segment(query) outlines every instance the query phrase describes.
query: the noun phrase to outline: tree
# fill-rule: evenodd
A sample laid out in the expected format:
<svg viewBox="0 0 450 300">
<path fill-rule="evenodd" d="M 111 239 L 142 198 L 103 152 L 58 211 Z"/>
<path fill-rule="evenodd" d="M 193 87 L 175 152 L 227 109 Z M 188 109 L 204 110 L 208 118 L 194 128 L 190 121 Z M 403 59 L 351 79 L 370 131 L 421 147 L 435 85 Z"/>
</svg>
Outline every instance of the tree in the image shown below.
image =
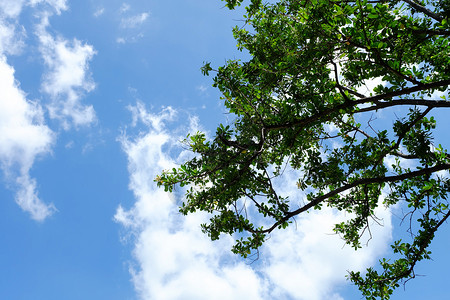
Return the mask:
<svg viewBox="0 0 450 300">
<path fill-rule="evenodd" d="M 399 284 L 414 277 L 414 268 L 418 261 L 430 258 L 429 246 L 436 232 L 450 215 L 447 197 L 450 190 L 450 155 L 435 139 L 436 120 L 429 114 L 433 111 L 450 107 L 446 94 L 450 79 L 450 27 L 448 21 L 450 2 L 445 0 L 284 0 L 264 5 L 261 0 L 252 0 L 247 9 L 244 26 L 233 30 L 239 49 L 248 51 L 251 57 L 248 61 L 231 60 L 215 71 L 208 63 L 201 69 L 205 75 L 215 72 L 214 85 L 221 91 L 226 108 L 236 118 L 231 125 L 219 125 L 214 138 L 210 140 L 201 132 L 188 136 L 185 142 L 196 156 L 179 167 L 163 172 L 155 181 L 167 191 L 172 191 L 175 185 L 187 186 L 186 198 L 179 210 L 185 214 L 201 211 L 211 212 L 211 220 L 201 227 L 214 241 L 224 234 L 236 235 L 237 239 L 232 251 L 245 257 L 258 250 L 272 231 L 288 227 L 296 217 L 310 210 L 328 206 L 354 214 L 351 220 L 336 224 L 334 231 L 357 250 L 361 246 L 361 236 L 375 217 L 374 211 L 379 205 L 392 206 L 398 204 L 405 208 L 405 220 L 409 223 L 410 241 L 394 241 L 391 249 L 399 258 L 395 260 L 381 260 L 379 268 L 370 268 L 363 276 L 358 272 L 350 272 L 349 279 L 356 284 L 367 299 L 388 298 Z M 297 188 L 308 193 L 304 203 L 294 203 L 272 184 L 275 177 L 281 176 L 285 167 L 300 171 Z M 389 124 L 377 123 L 369 117 L 378 111 L 404 113 Z M 225 0 L 231 10 L 244 0 Z M 377 80 L 381 83 L 367 92 L 361 89 Z M 257 216 L 246 213 L 250 206 L 257 212 Z M 387 164 L 388 158 L 394 158 L 395 163 Z"/>
</svg>

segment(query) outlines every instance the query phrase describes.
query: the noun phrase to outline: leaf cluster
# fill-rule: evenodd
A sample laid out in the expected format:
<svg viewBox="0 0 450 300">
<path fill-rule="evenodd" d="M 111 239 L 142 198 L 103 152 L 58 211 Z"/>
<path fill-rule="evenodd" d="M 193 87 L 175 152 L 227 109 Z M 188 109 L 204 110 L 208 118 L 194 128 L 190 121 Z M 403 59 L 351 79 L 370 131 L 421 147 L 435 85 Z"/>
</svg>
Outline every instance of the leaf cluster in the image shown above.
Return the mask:
<svg viewBox="0 0 450 300">
<path fill-rule="evenodd" d="M 298 216 L 312 209 L 320 209 L 325 205 L 351 214 L 352 218 L 336 225 L 335 230 L 349 244 L 356 249 L 361 248 L 361 237 L 370 231 L 370 224 L 378 221 L 375 211 L 380 206 L 401 205 L 408 209 L 404 216 L 411 242 L 396 241 L 391 248 L 399 259 L 380 261 L 381 272 L 371 268 L 363 275 L 353 272 L 349 276 L 367 299 L 388 298 L 400 283 L 413 277 L 416 263 L 431 256 L 428 248 L 437 230 L 450 215 L 447 198 L 450 187 L 448 177 L 440 175 L 450 169 L 450 156 L 441 144 L 435 142 L 434 131 L 438 125 L 430 112 L 450 107 L 446 97 L 434 97 L 440 92 L 447 92 L 450 81 L 450 30 L 448 22 L 448 1 L 380 0 L 286 0 L 271 3 L 253 0 L 248 4 L 244 27 L 233 28 L 239 49 L 248 51 L 252 59 L 247 61 L 231 60 L 216 70 L 207 62 L 201 70 L 204 75 L 215 74 L 213 85 L 221 91 L 225 107 L 236 119 L 231 125 L 218 125 L 214 138 L 208 140 L 202 131 L 188 136 L 184 142 L 196 156 L 179 167 L 164 172 L 154 180 L 170 192 L 177 184 L 188 188 L 180 211 L 185 214 L 203 211 L 212 214 L 209 222 L 201 227 L 215 241 L 224 233 L 237 237 L 232 251 L 246 257 L 257 251 L 274 230 L 286 228 Z M 296 184 L 300 194 L 305 194 L 303 201 L 293 201 L 278 188 L 276 182 L 286 168 L 297 171 L 299 175 Z M 393 110 L 402 115 L 389 124 L 379 122 L 374 127 L 373 113 Z M 226 6 L 232 10 L 244 0 L 226 0 Z M 375 80 L 381 83 L 370 90 L 366 87 Z"/>
</svg>

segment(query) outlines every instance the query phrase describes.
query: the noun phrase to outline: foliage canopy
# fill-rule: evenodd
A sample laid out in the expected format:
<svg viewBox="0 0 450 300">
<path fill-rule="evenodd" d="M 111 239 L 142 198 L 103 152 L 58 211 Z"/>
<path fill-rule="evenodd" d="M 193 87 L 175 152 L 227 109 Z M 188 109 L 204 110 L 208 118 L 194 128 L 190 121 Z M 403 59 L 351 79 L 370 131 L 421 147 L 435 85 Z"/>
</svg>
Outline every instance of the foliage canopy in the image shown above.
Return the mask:
<svg viewBox="0 0 450 300">
<path fill-rule="evenodd" d="M 187 137 L 186 142 L 196 156 L 179 167 L 162 173 L 155 181 L 167 191 L 172 191 L 175 185 L 187 186 L 186 198 L 180 209 L 183 214 L 204 211 L 213 214 L 209 222 L 201 227 L 214 241 L 222 234 L 239 234 L 232 251 L 246 257 L 258 249 L 273 230 L 285 228 L 300 214 L 326 205 L 352 214 L 352 219 L 335 225 L 335 232 L 356 249 L 361 247 L 360 237 L 375 217 L 374 210 L 379 206 L 403 205 L 410 232 L 410 241 L 395 240 L 391 249 L 400 257 L 395 260 L 381 260 L 379 269 L 371 268 L 363 275 L 358 272 L 350 272 L 349 279 L 356 284 L 367 299 L 388 298 L 400 283 L 413 277 L 416 262 L 430 257 L 429 246 L 436 232 L 450 215 L 448 203 L 450 156 L 441 144 L 435 141 L 436 122 L 430 112 L 450 107 L 446 94 L 450 79 L 450 26 L 448 22 L 450 4 L 448 0 L 284 0 L 264 5 L 261 0 L 252 0 L 247 7 L 244 26 L 233 29 L 239 49 L 249 51 L 250 61 L 231 60 L 215 71 L 208 63 L 201 69 L 204 74 L 215 72 L 214 85 L 222 92 L 226 109 L 236 117 L 232 125 L 219 125 L 213 139 L 209 140 L 200 132 Z M 273 179 L 282 175 L 285 166 L 299 171 L 298 189 L 308 194 L 303 203 L 295 203 L 274 187 Z M 380 111 L 404 113 L 389 124 L 378 122 L 376 127 L 371 116 Z M 244 0 L 226 0 L 227 7 L 233 9 Z M 250 206 L 257 212 L 257 216 L 245 213 Z M 368 91 L 373 82 L 380 83 Z"/>
</svg>

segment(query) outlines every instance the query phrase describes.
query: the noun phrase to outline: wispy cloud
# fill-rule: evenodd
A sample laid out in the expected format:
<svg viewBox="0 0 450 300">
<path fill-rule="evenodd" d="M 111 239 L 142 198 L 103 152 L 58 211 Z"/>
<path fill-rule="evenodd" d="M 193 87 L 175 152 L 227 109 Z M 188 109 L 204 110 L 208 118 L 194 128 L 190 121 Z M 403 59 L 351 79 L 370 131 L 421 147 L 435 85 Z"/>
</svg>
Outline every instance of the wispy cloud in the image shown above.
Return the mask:
<svg viewBox="0 0 450 300">
<path fill-rule="evenodd" d="M 118 44 L 122 44 L 133 43 L 137 42 L 144 37 L 144 34 L 142 33 L 138 33 L 140 34 L 132 35 L 125 35 L 117 38 L 116 41 Z"/>
<path fill-rule="evenodd" d="M 122 3 L 122 4 L 119 10 L 120 13 L 124 13 L 130 10 L 131 6 L 127 3 Z"/>
<path fill-rule="evenodd" d="M 135 28 L 139 26 L 145 22 L 148 18 L 149 17 L 149 13 L 143 12 L 145 13 L 140 13 L 140 14 L 125 18 L 123 18 L 122 17 L 120 26 L 123 28 Z"/>
<path fill-rule="evenodd" d="M 117 43 L 120 44 L 125 44 L 126 42 L 125 38 L 121 37 L 118 37 L 116 40 Z"/>
<path fill-rule="evenodd" d="M 24 48 L 27 36 L 25 29 L 20 23 L 19 15 L 25 5 L 31 7 L 34 15 L 41 17 L 42 22 L 37 28 L 36 33 L 40 41 L 40 49 L 48 71 L 43 76 L 42 90 L 50 96 L 52 101 L 48 107 L 50 116 L 62 120 L 65 127 L 89 124 L 95 120 L 95 114 L 91 106 L 81 104 L 80 100 L 84 93 L 91 91 L 96 86 L 90 77 L 88 63 L 95 53 L 92 46 L 83 43 L 75 39 L 70 41 L 60 37 L 53 37 L 47 30 L 49 26 L 49 16 L 59 14 L 68 9 L 67 0 L 5 0 L 0 2 L 0 167 L 5 175 L 7 185 L 16 192 L 15 199 L 22 209 L 28 212 L 33 219 L 42 221 L 56 211 L 55 205 L 44 203 L 39 197 L 37 187 L 37 181 L 30 176 L 30 171 L 36 160 L 51 153 L 56 137 L 55 133 L 45 124 L 43 106 L 38 102 L 29 101 L 14 74 L 14 68 L 8 64 L 8 55 L 19 55 Z"/>
<path fill-rule="evenodd" d="M 63 11 L 67 10 L 68 9 L 67 0 L 30 0 L 29 3 L 30 5 L 45 4 L 49 5 L 51 9 L 52 9 L 58 14 L 59 14 Z M 14 1 L 16 0 L 12 0 L 10 1 Z"/>
<path fill-rule="evenodd" d="M 148 22 L 150 16 L 150 12 L 142 12 L 133 14 L 131 10 L 131 6 L 127 3 L 123 3 L 119 10 L 120 20 L 119 24 L 120 32 L 120 36 L 116 40 L 117 43 L 122 44 L 136 42 L 141 39 L 144 35 L 142 28 L 145 23 Z"/>
<path fill-rule="evenodd" d="M 44 203 L 39 199 L 36 188 L 36 180 L 30 177 L 29 172 L 35 160 L 40 157 L 51 152 L 51 147 L 54 142 L 55 137 L 52 131 L 43 123 L 43 112 L 41 108 L 38 104 L 27 101 L 24 94 L 17 85 L 14 75 L 14 69 L 8 64 L 4 55 L 0 55 L 0 157 L 1 167 L 9 184 L 17 191 L 16 197 L 16 201 L 22 209 L 30 213 L 32 218 L 36 220 L 42 221 L 56 210 L 52 204 L 48 205 Z"/>
<path fill-rule="evenodd" d="M 201 92 L 201 93 L 205 93 L 207 91 L 208 87 L 204 85 L 200 85 L 195 88 Z"/>
<path fill-rule="evenodd" d="M 26 36 L 26 33 L 24 29 L 16 24 L 14 21 L 10 22 L 5 19 L 0 19 L 0 53 L 7 55 L 15 55 L 20 54 L 25 45 L 24 40 Z"/>
<path fill-rule="evenodd" d="M 133 117 L 132 125 L 139 128 L 143 125 L 146 130 L 134 136 L 126 134 L 120 137 L 122 147 L 128 158 L 128 168 L 130 175 L 130 187 L 136 198 L 136 204 L 129 210 L 119 207 L 115 217 L 135 238 L 134 255 L 137 265 L 131 269 L 132 278 L 138 292 L 142 299 L 301 299 L 309 300 L 320 299 L 342 299 L 336 292 L 336 286 L 344 284 L 346 271 L 350 269 L 361 270 L 371 263 L 385 248 L 391 232 L 389 211 L 380 210 L 379 214 L 385 221 L 385 228 L 371 228 L 374 235 L 369 247 L 356 252 L 349 247 L 343 247 L 343 242 L 339 237 L 331 235 L 333 223 L 346 218 L 344 214 L 328 209 L 297 218 L 297 226 L 293 225 L 287 230 L 275 232 L 261 250 L 260 262 L 250 266 L 230 253 L 232 239 L 226 237 L 216 242 L 212 242 L 200 231 L 199 224 L 207 221 L 208 215 L 201 213 L 182 217 L 177 209 L 182 191 L 170 195 L 155 187 L 152 179 L 164 169 L 169 169 L 175 166 L 177 161 L 189 154 L 179 148 L 180 130 L 171 131 L 165 125 L 176 117 L 176 111 L 168 107 L 158 114 L 153 114 L 147 111 L 143 104 L 130 107 Z M 295 186 L 295 172 L 291 172 L 281 181 L 277 183 L 287 193 L 292 195 L 294 202 L 301 198 Z M 183 125 L 186 131 L 198 126 L 194 118 L 191 123 Z M 177 149 L 179 154 L 173 157 Z"/>
<path fill-rule="evenodd" d="M 17 20 L 26 1 L 21 0 L 0 1 L 0 164 L 8 186 L 16 192 L 15 200 L 23 210 L 29 213 L 34 220 L 42 221 L 56 211 L 54 205 L 44 203 L 38 196 L 36 180 L 30 176 L 30 170 L 37 159 L 49 154 L 55 141 L 55 134 L 45 125 L 43 108 L 36 102 L 32 102 L 27 99 L 25 94 L 21 89 L 14 73 L 14 68 L 8 64 L 7 55 L 16 55 L 20 54 L 25 45 L 26 32 Z M 29 5 L 36 5 L 44 2 L 58 13 L 65 8 L 65 1 L 29 1 Z"/>
<path fill-rule="evenodd" d="M 98 17 L 104 14 L 105 10 L 106 9 L 102 7 L 102 8 L 97 9 L 94 13 L 93 15 L 94 17 Z"/>
<path fill-rule="evenodd" d="M 72 125 L 79 126 L 88 125 L 92 123 L 96 120 L 95 112 L 92 105 L 86 105 L 82 103 L 82 99 L 85 93 L 91 91 L 95 88 L 95 84 L 91 77 L 89 70 L 89 62 L 96 53 L 93 47 L 76 39 L 68 40 L 62 37 L 54 37 L 46 30 L 49 25 L 48 16 L 43 15 L 41 23 L 36 32 L 40 41 L 40 49 L 46 65 L 48 69 L 44 76 L 42 86 L 43 90 L 52 97 L 52 102 L 48 107 L 51 118 L 62 120 L 63 127 L 67 129 Z"/>
</svg>

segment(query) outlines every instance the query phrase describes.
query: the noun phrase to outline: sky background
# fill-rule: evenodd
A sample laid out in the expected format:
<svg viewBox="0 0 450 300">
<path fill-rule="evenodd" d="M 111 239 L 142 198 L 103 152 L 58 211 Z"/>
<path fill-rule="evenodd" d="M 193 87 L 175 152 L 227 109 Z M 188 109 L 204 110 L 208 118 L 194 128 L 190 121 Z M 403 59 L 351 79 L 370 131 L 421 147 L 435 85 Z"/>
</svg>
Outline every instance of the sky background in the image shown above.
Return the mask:
<svg viewBox="0 0 450 300">
<path fill-rule="evenodd" d="M 358 291 L 345 280 L 346 270 L 363 270 L 388 252 L 388 243 L 398 234 L 398 212 L 380 209 L 377 214 L 383 219 L 384 227 L 373 227 L 374 237 L 367 246 L 356 253 L 332 233 L 332 225 L 346 216 L 326 209 L 297 218 L 297 226 L 274 234 L 261 250 L 260 259 L 252 263 L 235 256 L 229 251 L 232 241 L 228 237 L 214 243 L 201 233 L 199 226 L 207 217 L 204 213 L 183 217 L 176 210 L 182 195 L 181 189 L 170 195 L 155 187 L 153 179 L 163 169 L 171 168 L 191 156 L 180 147 L 180 141 L 189 132 L 204 130 L 211 136 L 217 124 L 230 122 L 210 78 L 201 76 L 200 68 L 205 60 L 215 66 L 223 65 L 227 59 L 246 58 L 246 54 L 237 51 L 231 32 L 233 26 L 241 24 L 242 10 L 229 11 L 220 0 L 117 1 L 113 0 L 0 0 L 0 299 L 304 299 L 361 299 Z M 417 273 L 423 275 L 397 290 L 391 299 L 443 299 L 447 296 L 449 232 L 447 228 L 438 233 L 432 248 L 434 261 L 418 264 Z M 296 172 L 287 172 L 277 186 L 299 203 L 303 195 L 295 189 Z M 446 129 L 449 122 L 444 114 L 440 119 Z"/>
</svg>

